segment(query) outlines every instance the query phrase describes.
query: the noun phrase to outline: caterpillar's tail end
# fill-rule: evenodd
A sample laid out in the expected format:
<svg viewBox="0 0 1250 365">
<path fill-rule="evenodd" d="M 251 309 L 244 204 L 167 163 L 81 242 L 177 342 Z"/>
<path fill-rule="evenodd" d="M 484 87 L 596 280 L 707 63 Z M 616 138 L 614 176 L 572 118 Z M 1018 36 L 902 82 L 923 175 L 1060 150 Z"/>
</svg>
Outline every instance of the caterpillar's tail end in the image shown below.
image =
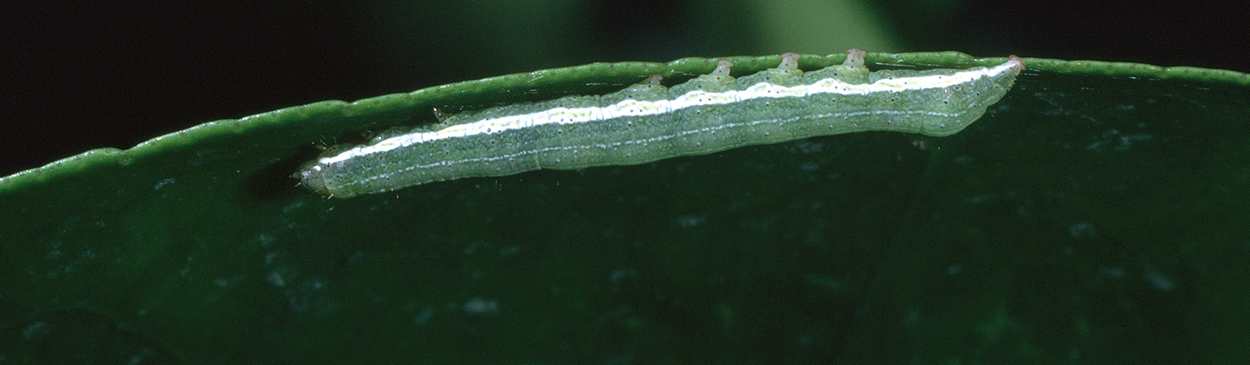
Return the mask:
<svg viewBox="0 0 1250 365">
<path fill-rule="evenodd" d="M 1012 67 L 1016 69 L 1016 74 L 1018 75 L 1022 71 L 1027 68 L 1027 67 L 1023 60 L 1019 57 L 1014 55 L 1010 55 L 1008 62 L 1016 64 Z"/>
</svg>

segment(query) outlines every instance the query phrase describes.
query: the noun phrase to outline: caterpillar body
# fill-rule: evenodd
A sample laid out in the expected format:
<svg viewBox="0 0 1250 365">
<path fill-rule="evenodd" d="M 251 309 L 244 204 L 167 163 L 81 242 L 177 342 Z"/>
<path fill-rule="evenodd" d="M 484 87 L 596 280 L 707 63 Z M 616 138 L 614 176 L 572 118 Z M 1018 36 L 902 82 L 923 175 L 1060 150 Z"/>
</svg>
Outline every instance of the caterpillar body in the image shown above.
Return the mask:
<svg viewBox="0 0 1250 365">
<path fill-rule="evenodd" d="M 1017 56 L 998 66 L 957 69 L 869 71 L 863 64 L 864 52 L 853 48 L 843 64 L 805 73 L 797 68 L 798 54 L 787 53 L 778 67 L 738 78 L 730 76 L 731 62 L 721 61 L 714 72 L 668 88 L 661 85 L 659 75 L 620 91 L 599 96 L 569 96 L 543 102 L 514 104 L 451 115 L 435 126 L 382 134 L 365 146 L 335 146 L 302 166 L 296 175 L 309 190 L 340 198 L 390 191 L 419 184 L 471 177 L 502 176 L 540 169 L 578 169 L 597 166 L 641 164 L 678 156 L 701 155 L 748 145 L 776 143 L 817 136 L 866 131 L 897 131 L 944 137 L 959 132 L 985 114 L 986 108 L 1004 97 L 1025 65 Z"/>
</svg>

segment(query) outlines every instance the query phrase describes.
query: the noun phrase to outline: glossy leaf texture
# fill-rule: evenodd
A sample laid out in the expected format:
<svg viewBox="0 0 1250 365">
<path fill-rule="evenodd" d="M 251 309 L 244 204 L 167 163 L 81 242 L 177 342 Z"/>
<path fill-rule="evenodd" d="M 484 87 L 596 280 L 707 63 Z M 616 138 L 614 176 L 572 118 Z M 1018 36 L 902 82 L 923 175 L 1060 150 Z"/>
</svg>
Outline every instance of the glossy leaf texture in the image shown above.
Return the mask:
<svg viewBox="0 0 1250 365">
<path fill-rule="evenodd" d="M 1031 59 L 1012 91 L 973 126 L 949 138 L 874 132 L 823 137 L 631 166 L 532 172 L 507 177 L 463 179 L 345 200 L 331 200 L 297 187 L 289 175 L 323 145 L 365 139 L 369 132 L 433 122 L 432 108 L 452 112 L 505 103 L 611 91 L 659 72 L 669 84 L 712 70 L 715 59 L 690 58 L 667 63 L 602 63 L 465 82 L 351 102 L 326 101 L 197 126 L 124 150 L 95 150 L 0 180 L 0 361 L 71 362 L 80 359 L 190 363 L 525 362 L 529 363 L 676 362 L 896 363 L 913 362 L 1056 363 L 1078 358 L 1092 363 L 1217 362 L 1248 358 L 1250 334 L 1250 216 L 1243 207 L 1250 206 L 1250 78 L 1237 72 L 1102 62 Z M 869 54 L 869 67 L 954 67 L 997 64 L 1006 58 L 977 59 L 958 53 Z M 775 66 L 779 57 L 732 57 L 737 75 Z M 839 55 L 803 57 L 800 67 L 810 70 L 843 61 Z"/>
</svg>

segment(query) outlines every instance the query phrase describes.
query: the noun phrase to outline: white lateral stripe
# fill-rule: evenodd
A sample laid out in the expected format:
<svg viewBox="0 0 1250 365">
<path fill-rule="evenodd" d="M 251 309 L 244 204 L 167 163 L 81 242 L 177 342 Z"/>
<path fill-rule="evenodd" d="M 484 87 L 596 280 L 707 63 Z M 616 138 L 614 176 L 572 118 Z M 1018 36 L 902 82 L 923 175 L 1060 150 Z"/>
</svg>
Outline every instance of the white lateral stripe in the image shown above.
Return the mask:
<svg viewBox="0 0 1250 365">
<path fill-rule="evenodd" d="M 433 167 L 476 162 L 491 162 L 558 150 L 573 150 L 595 148 L 611 148 L 631 144 L 643 144 L 659 142 L 696 133 L 713 132 L 729 128 L 749 126 L 769 123 L 792 122 L 800 118 L 793 117 L 783 121 L 778 119 L 761 120 L 732 123 L 669 134 L 634 140 L 618 141 L 602 144 L 548 147 L 540 149 L 521 151 L 507 155 L 477 157 L 451 161 L 440 161 L 423 165 L 414 165 L 403 168 L 400 172 L 404 172 L 421 169 L 428 169 Z M 896 115 L 917 114 L 948 117 L 956 116 L 956 114 L 928 111 L 879 111 L 865 111 L 846 113 L 817 115 L 820 117 L 826 117 L 837 115 L 852 117 L 873 114 L 889 114 Z M 367 177 L 358 184 L 389 177 L 384 174 Z"/>
<path fill-rule="evenodd" d="M 994 77 L 1007 72 L 1015 72 L 1016 62 L 1010 61 L 991 68 L 971 69 L 948 75 L 934 75 L 877 80 L 871 84 L 850 84 L 829 78 L 811 84 L 787 87 L 762 82 L 741 90 L 732 90 L 720 93 L 710 93 L 700 90 L 693 91 L 670 100 L 644 101 L 629 99 L 608 106 L 581 108 L 556 108 L 528 114 L 515 115 L 450 126 L 441 130 L 411 133 L 390 138 L 373 145 L 359 146 L 345 151 L 335 156 L 320 158 L 319 163 L 331 164 L 362 156 L 389 151 L 398 148 L 420 143 L 521 129 L 550 124 L 572 124 L 624 117 L 656 115 L 690 107 L 727 104 L 761 98 L 804 97 L 816 94 L 863 95 L 879 92 L 892 92 L 949 87 L 970 82 L 985 77 Z"/>
</svg>

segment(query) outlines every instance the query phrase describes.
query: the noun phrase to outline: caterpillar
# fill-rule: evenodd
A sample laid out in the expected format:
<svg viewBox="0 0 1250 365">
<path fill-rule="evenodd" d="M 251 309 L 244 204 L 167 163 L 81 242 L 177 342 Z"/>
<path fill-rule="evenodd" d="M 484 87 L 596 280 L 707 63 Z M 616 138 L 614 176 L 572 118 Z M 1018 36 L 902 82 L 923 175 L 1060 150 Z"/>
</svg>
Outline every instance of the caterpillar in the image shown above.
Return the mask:
<svg viewBox="0 0 1250 365">
<path fill-rule="evenodd" d="M 540 169 L 579 169 L 597 166 L 641 164 L 678 156 L 702 155 L 748 145 L 769 144 L 811 137 L 865 131 L 896 131 L 943 137 L 959 132 L 982 116 L 990 105 L 1002 99 L 1026 65 L 1015 55 L 1001 65 L 965 69 L 899 70 L 869 71 L 864 65 L 864 50 L 850 49 L 844 63 L 807 73 L 798 69 L 799 54 L 782 54 L 782 62 L 775 68 L 736 78 L 730 76 L 731 62 L 722 59 L 713 72 L 671 87 L 663 87 L 659 74 L 617 92 L 596 96 L 569 96 L 547 101 L 500 106 L 445 116 L 440 124 L 383 133 L 364 146 L 341 145 L 328 149 L 317 158 L 304 164 L 294 176 L 308 190 L 340 198 L 391 191 L 413 185 L 472 177 L 505 176 Z"/>
</svg>

